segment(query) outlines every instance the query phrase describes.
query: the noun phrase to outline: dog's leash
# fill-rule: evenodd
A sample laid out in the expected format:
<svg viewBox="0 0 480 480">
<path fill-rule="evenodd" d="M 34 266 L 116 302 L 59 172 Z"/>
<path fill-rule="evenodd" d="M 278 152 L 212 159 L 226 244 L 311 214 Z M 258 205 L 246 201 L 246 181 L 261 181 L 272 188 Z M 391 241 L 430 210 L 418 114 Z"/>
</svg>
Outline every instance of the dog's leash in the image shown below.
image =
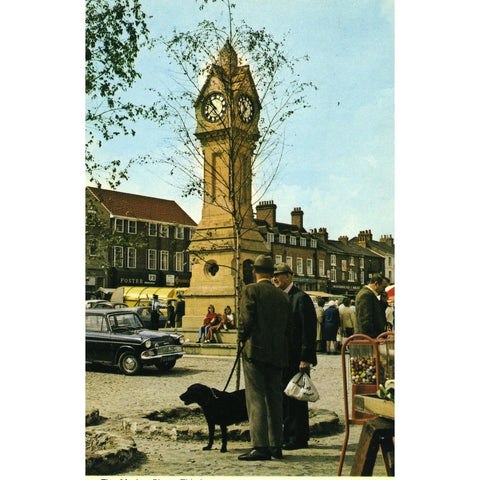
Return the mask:
<svg viewBox="0 0 480 480">
<path fill-rule="evenodd" d="M 226 390 L 233 374 L 240 357 L 240 355 L 245 345 L 244 342 L 238 350 L 237 356 L 230 374 L 225 386 L 223 390 L 224 393 Z"/>
</svg>

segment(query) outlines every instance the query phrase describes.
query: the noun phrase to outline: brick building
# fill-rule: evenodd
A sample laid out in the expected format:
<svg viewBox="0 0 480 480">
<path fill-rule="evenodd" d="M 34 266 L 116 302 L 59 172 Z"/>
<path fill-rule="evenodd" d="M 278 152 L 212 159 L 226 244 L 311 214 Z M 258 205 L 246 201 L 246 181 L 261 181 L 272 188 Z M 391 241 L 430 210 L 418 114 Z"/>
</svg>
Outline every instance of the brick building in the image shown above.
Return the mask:
<svg viewBox="0 0 480 480">
<path fill-rule="evenodd" d="M 381 272 L 385 274 L 385 266 L 386 260 L 377 246 L 378 242 L 370 241 L 368 249 L 364 244 L 350 241 L 347 236 L 341 236 L 336 240 L 329 239 L 327 229 L 323 227 L 307 231 L 303 225 L 304 212 L 297 206 L 291 213 L 291 223 L 283 223 L 277 221 L 276 211 L 277 207 L 273 201 L 263 201 L 256 206 L 256 223 L 265 240 L 269 246 L 275 262 L 285 262 L 290 265 L 294 273 L 294 283 L 305 291 L 315 290 L 340 295 L 347 295 L 353 297 L 373 273 Z M 379 252 L 373 250 L 374 246 Z"/>
<path fill-rule="evenodd" d="M 393 284 L 395 280 L 395 266 L 394 243 L 392 235 L 382 235 L 379 241 L 374 240 L 370 229 L 359 232 L 358 236 L 351 239 L 350 241 L 370 250 L 384 257 L 385 264 L 384 269 L 384 273 L 390 280 L 391 284 Z"/>
<path fill-rule="evenodd" d="M 86 187 L 87 208 L 86 237 L 86 292 L 88 297 L 100 287 L 115 288 L 121 285 L 189 286 L 191 275 L 190 259 L 186 251 L 197 225 L 176 202 L 168 200 L 91 187 Z M 394 243 L 391 235 L 382 235 L 379 241 L 374 241 L 370 230 L 361 231 L 358 236 L 349 240 L 347 236 L 341 236 L 336 240 L 330 239 L 326 227 L 315 228 L 308 231 L 303 226 L 304 212 L 298 206 L 291 211 L 291 223 L 277 222 L 277 207 L 273 201 L 264 201 L 257 204 L 255 222 L 276 263 L 286 262 L 293 268 L 295 284 L 307 291 L 318 291 L 354 297 L 372 273 L 382 272 L 394 283 Z"/>
<path fill-rule="evenodd" d="M 115 191 L 92 187 L 86 187 L 86 294 L 90 297 L 99 287 L 115 288 L 121 285 L 180 286 L 188 286 L 191 278 L 190 263 L 186 249 L 197 225 L 186 212 L 174 201 Z"/>
</svg>

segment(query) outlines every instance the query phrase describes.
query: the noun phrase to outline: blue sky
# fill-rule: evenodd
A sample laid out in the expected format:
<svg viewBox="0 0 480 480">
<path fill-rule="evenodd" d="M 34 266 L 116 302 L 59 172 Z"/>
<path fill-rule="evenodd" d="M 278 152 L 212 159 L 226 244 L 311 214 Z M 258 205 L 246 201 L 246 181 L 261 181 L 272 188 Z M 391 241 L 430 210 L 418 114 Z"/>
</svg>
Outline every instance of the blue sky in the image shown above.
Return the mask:
<svg viewBox="0 0 480 480">
<path fill-rule="evenodd" d="M 341 235 L 356 236 L 360 230 L 371 229 L 376 240 L 383 234 L 394 234 L 394 0 L 298 0 L 294 2 L 284 0 L 268 1 L 239 0 L 234 11 L 235 21 L 244 20 L 254 28 L 265 28 L 277 38 L 287 35 L 287 50 L 293 56 L 309 55 L 310 61 L 301 64 L 300 74 L 303 80 L 314 82 L 319 89 L 308 96 L 311 107 L 296 114 L 286 127 L 287 147 L 282 169 L 276 181 L 263 199 L 274 200 L 277 205 L 277 220 L 289 223 L 291 209 L 301 207 L 305 213 L 304 226 L 308 228 L 327 227 L 331 239 Z M 225 13 L 217 1 L 199 12 L 195 0 L 144 0 L 145 12 L 153 16 L 148 23 L 153 38 L 160 34 L 168 35 L 175 28 L 179 31 L 193 29 L 202 18 L 213 18 L 225 23 Z M 168 167 L 150 165 L 132 170 L 129 180 L 121 184 L 118 190 L 176 200 L 198 223 L 201 216 L 201 201 L 195 198 L 182 198 L 179 190 L 170 185 L 171 179 Z M 154 154 L 164 150 L 164 134 L 154 125 L 138 124 L 135 138 L 127 137 L 109 143 L 95 154 L 103 160 L 126 159 L 137 154 Z M 173 67 L 167 64 L 161 50 L 141 54 L 137 64 L 143 76 L 131 95 L 141 98 L 149 86 L 160 88 L 169 84 Z"/>
</svg>

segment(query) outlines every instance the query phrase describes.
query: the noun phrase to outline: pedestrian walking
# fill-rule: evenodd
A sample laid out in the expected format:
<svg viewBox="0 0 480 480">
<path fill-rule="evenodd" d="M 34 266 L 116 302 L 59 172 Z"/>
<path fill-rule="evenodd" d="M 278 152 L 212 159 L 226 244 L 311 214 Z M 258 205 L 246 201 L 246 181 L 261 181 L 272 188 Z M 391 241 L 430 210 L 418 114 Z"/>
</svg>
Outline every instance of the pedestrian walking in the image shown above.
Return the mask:
<svg viewBox="0 0 480 480">
<path fill-rule="evenodd" d="M 158 330 L 159 326 L 159 318 L 160 312 L 159 312 L 161 304 L 160 303 L 158 299 L 158 295 L 157 294 L 153 294 L 153 296 L 151 308 L 152 308 L 151 315 L 151 324 L 152 330 Z"/>
<path fill-rule="evenodd" d="M 238 342 L 243 348 L 243 366 L 252 450 L 239 456 L 239 460 L 270 460 L 272 456 L 278 459 L 283 458 L 282 449 L 283 388 L 282 369 L 287 366 L 288 340 L 291 335 L 291 308 L 288 296 L 272 284 L 271 279 L 274 269 L 272 257 L 261 255 L 254 260 L 254 272 L 256 283 L 248 284 L 242 293 L 238 326 Z"/>
<path fill-rule="evenodd" d="M 293 330 L 290 338 L 288 364 L 283 373 L 284 388 L 294 375 L 300 371 L 310 374 L 310 367 L 317 364 L 316 349 L 317 318 L 312 298 L 293 284 L 293 271 L 287 263 L 280 263 L 275 266 L 274 275 L 274 285 L 289 295 L 293 313 Z M 307 447 L 309 438 L 308 402 L 297 400 L 284 394 L 284 441 L 283 448 L 288 451 Z"/>
<path fill-rule="evenodd" d="M 342 335 L 347 338 L 354 334 L 355 313 L 351 306 L 351 298 L 345 297 L 343 302 L 344 308 L 339 310 L 340 318 L 340 323 Z"/>
<path fill-rule="evenodd" d="M 175 308 L 173 304 L 173 300 L 168 300 L 167 303 L 167 309 L 166 307 L 167 313 L 167 326 L 172 329 L 175 325 Z"/>
<path fill-rule="evenodd" d="M 326 308 L 324 314 L 324 325 L 323 334 L 326 341 L 326 346 L 327 354 L 337 353 L 337 335 L 339 330 L 340 324 L 340 315 L 339 310 L 335 301 L 331 300 L 326 304 Z"/>
<path fill-rule="evenodd" d="M 175 327 L 177 328 L 181 328 L 182 326 L 182 319 L 185 314 L 185 303 L 184 299 L 182 295 L 178 295 L 177 299 L 178 297 L 177 303 L 175 309 Z"/>
<path fill-rule="evenodd" d="M 317 338 L 316 351 L 319 352 L 326 352 L 325 341 L 322 335 L 323 326 L 324 318 L 324 311 L 325 299 L 320 297 L 317 301 L 318 306 L 316 311 L 317 321 L 317 333 L 316 340 Z"/>
</svg>

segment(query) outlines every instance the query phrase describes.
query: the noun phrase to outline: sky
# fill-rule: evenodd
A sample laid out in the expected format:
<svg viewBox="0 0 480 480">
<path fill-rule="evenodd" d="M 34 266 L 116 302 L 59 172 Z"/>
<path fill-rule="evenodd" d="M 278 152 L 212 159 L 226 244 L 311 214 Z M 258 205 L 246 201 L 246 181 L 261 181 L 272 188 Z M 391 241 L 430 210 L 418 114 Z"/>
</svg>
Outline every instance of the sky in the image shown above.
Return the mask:
<svg viewBox="0 0 480 480">
<path fill-rule="evenodd" d="M 296 57 L 308 55 L 310 61 L 301 63 L 298 73 L 304 81 L 314 83 L 319 90 L 309 92 L 310 108 L 297 113 L 286 126 L 286 151 L 280 173 L 263 200 L 273 200 L 277 206 L 277 220 L 286 223 L 291 221 L 290 211 L 299 206 L 304 212 L 305 229 L 327 227 L 330 237 L 335 239 L 342 235 L 353 237 L 361 230 L 370 229 L 376 239 L 385 234 L 394 234 L 394 0 L 298 0 L 294 2 L 283 0 L 268 1 L 239 0 L 234 11 L 234 22 L 244 21 L 257 30 L 263 27 L 277 39 L 287 36 L 287 53 Z M 194 0 L 144 0 L 144 11 L 153 17 L 148 21 L 152 38 L 172 33 L 174 28 L 180 31 L 192 30 L 204 17 L 225 23 L 225 12 L 220 2 L 210 4 L 200 13 Z M 175 200 L 198 223 L 201 217 L 202 201 L 194 197 L 182 198 L 180 189 L 172 186 L 168 166 L 148 165 L 131 170 L 129 179 L 116 188 L 121 191 Z M 104 161 L 119 159 L 125 160 L 138 154 L 159 154 L 165 147 L 163 134 L 155 124 L 136 124 L 136 137 L 125 137 L 108 143 L 94 154 Z M 148 87 L 168 88 L 174 71 L 161 50 L 141 53 L 136 66 L 143 76 L 131 93 L 132 97 L 141 99 Z"/>
</svg>

